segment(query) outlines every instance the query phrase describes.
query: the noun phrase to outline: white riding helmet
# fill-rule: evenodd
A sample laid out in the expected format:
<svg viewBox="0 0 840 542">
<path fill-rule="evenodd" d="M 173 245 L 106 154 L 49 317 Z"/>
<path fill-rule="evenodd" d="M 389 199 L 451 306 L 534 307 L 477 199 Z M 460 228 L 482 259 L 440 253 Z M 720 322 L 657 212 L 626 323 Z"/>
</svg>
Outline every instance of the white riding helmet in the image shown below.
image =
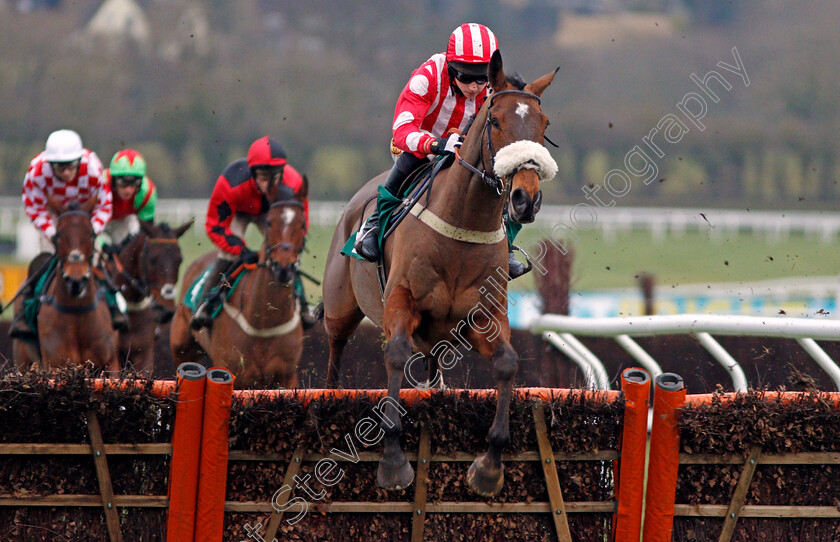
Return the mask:
<svg viewBox="0 0 840 542">
<path fill-rule="evenodd" d="M 81 158 L 83 153 L 82 141 L 79 135 L 75 131 L 66 129 L 55 131 L 49 135 L 46 143 L 44 159 L 49 162 L 70 162 Z"/>
</svg>

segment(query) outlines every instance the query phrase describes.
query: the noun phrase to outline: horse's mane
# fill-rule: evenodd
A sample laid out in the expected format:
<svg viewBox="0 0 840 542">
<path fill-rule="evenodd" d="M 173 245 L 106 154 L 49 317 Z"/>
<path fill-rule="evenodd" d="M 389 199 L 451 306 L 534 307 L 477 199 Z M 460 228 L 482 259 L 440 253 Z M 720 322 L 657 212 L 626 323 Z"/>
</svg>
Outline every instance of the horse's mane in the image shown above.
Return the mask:
<svg viewBox="0 0 840 542">
<path fill-rule="evenodd" d="M 526 83 L 523 79 L 521 75 L 517 73 L 515 73 L 506 77 L 507 82 L 518 90 L 523 90 L 526 85 Z"/>
<path fill-rule="evenodd" d="M 70 211 L 75 211 L 80 210 L 80 203 L 77 201 L 71 201 L 66 205 L 65 210 L 65 212 Z"/>
</svg>

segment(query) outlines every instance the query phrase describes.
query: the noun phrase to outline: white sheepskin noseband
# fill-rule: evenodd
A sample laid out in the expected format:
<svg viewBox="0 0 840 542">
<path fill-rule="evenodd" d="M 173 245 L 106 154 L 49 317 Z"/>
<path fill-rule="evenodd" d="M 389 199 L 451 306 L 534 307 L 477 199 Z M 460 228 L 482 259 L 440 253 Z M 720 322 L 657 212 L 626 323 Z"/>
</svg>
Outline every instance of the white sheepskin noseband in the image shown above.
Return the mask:
<svg viewBox="0 0 840 542">
<path fill-rule="evenodd" d="M 519 140 L 504 147 L 495 154 L 494 171 L 495 175 L 501 178 L 506 178 L 521 168 L 536 169 L 541 182 L 551 180 L 557 174 L 558 166 L 546 148 L 536 142 L 528 140 Z"/>
</svg>

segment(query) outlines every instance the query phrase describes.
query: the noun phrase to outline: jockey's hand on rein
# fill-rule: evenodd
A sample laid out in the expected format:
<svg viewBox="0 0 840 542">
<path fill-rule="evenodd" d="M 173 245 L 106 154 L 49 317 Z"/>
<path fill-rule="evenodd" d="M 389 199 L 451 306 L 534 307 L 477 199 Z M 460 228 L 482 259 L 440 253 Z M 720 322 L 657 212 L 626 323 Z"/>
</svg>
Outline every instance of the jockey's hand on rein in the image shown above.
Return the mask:
<svg viewBox="0 0 840 542">
<path fill-rule="evenodd" d="M 430 145 L 430 153 L 438 155 L 451 154 L 455 154 L 456 147 L 460 147 L 463 138 L 458 134 L 452 134 L 447 137 L 440 137 L 435 139 Z"/>
<path fill-rule="evenodd" d="M 102 245 L 102 251 L 105 255 L 112 256 L 118 253 L 119 252 L 116 246 L 109 244 L 105 243 L 107 244 Z"/>
<path fill-rule="evenodd" d="M 251 265 L 257 263 L 259 259 L 259 254 L 251 250 L 246 247 L 243 247 L 240 254 L 240 259 L 243 264 L 247 264 Z"/>
</svg>

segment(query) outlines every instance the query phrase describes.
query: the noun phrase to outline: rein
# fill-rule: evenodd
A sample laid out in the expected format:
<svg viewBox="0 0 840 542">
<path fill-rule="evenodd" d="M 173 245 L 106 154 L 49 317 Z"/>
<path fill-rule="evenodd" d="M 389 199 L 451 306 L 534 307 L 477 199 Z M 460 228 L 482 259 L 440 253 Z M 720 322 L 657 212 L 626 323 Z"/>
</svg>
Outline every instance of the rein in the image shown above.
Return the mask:
<svg viewBox="0 0 840 542">
<path fill-rule="evenodd" d="M 98 289 L 94 299 L 90 304 L 78 306 L 63 305 L 56 300 L 55 296 L 51 295 L 41 296 L 40 301 L 42 304 L 47 303 L 54 307 L 59 312 L 65 314 L 83 314 L 91 312 L 95 310 L 100 302 L 105 296 L 105 291 L 102 289 Z"/>
<path fill-rule="evenodd" d="M 151 238 L 147 236 L 141 251 L 139 267 L 141 274 L 138 278 L 128 272 L 116 253 L 112 255 L 113 260 L 117 268 L 119 275 L 127 279 L 130 286 L 138 292 L 145 298 L 151 297 L 151 286 L 160 286 L 162 290 L 165 285 L 151 284 L 147 280 L 142 262 L 150 244 L 177 244 L 178 240 L 175 238 Z M 141 308 L 135 310 L 141 310 L 147 308 L 148 304 L 145 299 L 138 304 Z"/>
<path fill-rule="evenodd" d="M 265 253 L 265 261 L 254 265 L 254 267 L 264 267 L 273 272 L 276 265 L 269 257 L 274 250 L 281 249 L 295 250 L 296 247 L 292 244 L 287 242 L 280 242 L 267 247 L 268 235 L 263 235 L 264 240 L 263 244 Z M 301 210 L 305 209 L 303 203 L 295 199 L 288 199 L 271 203 L 270 208 L 284 207 L 288 206 L 300 208 Z M 298 264 L 294 264 L 294 272 L 298 274 Z M 241 266 L 251 269 L 248 265 L 244 264 Z M 241 268 L 236 270 L 239 272 Z M 306 231 L 304 226 L 304 232 Z"/>
</svg>

